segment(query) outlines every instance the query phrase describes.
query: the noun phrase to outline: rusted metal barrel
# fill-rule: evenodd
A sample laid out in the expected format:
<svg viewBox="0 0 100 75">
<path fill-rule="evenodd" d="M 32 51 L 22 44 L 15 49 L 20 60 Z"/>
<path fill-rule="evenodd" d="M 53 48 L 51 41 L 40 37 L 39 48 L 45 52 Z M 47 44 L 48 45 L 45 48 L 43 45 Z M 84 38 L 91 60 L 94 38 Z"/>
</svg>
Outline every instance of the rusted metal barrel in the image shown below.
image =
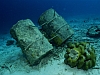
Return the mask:
<svg viewBox="0 0 100 75">
<path fill-rule="evenodd" d="M 51 41 L 57 45 L 61 45 L 64 41 L 70 37 L 71 37 L 71 36 L 74 32 L 73 31 L 66 21 L 65 22 L 64 18 L 61 17 L 55 10 L 51 8 L 51 9 L 46 10 L 45 12 L 41 14 L 40 19 L 39 17 L 38 22 L 42 27 L 42 31 L 43 29 L 44 33 L 45 31 L 48 36 L 47 39 L 48 37 L 49 41 Z"/>
<path fill-rule="evenodd" d="M 22 20 L 18 21 L 15 25 L 14 24 L 10 31 L 10 33 L 15 40 L 16 40 L 18 44 L 21 48 L 23 53 L 27 59 L 31 66 L 32 65 L 36 65 L 41 61 L 39 60 L 43 59 L 43 56 L 47 54 L 46 53 L 50 51 L 52 48 L 53 50 L 53 47 L 49 42 L 42 34 L 30 19 L 25 19 L 27 20 Z"/>
</svg>

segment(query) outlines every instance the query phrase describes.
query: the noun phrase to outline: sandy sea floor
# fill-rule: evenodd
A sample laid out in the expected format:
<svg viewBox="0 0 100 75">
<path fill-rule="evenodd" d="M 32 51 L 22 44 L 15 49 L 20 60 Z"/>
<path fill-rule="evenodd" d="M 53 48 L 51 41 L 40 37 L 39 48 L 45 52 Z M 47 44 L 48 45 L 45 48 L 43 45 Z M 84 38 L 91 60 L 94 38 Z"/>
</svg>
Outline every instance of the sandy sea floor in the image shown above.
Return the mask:
<svg viewBox="0 0 100 75">
<path fill-rule="evenodd" d="M 32 67 L 28 64 L 26 59 L 23 56 L 23 54 L 20 48 L 16 46 L 16 40 L 13 45 L 7 46 L 6 44 L 8 39 L 9 40 L 15 40 L 12 38 L 11 37 L 9 33 L 5 34 L 0 34 L 0 75 L 99 75 L 100 73 L 100 49 L 99 51 L 100 47 L 100 39 L 98 38 L 91 38 L 86 36 L 87 30 L 90 26 L 96 25 L 100 25 L 100 17 L 96 16 L 92 17 L 92 16 L 87 17 L 83 17 L 77 16 L 79 17 L 75 17 L 67 18 L 66 20 L 68 23 L 73 29 L 75 33 L 74 33 L 73 37 L 68 40 L 71 41 L 87 41 L 91 42 L 91 43 L 94 47 L 96 51 L 97 58 L 96 65 L 94 69 L 90 69 L 87 71 L 83 71 L 85 70 L 78 69 L 75 67 L 76 68 L 72 68 L 69 66 L 64 64 L 64 56 L 66 49 L 66 45 L 63 46 L 65 47 L 61 47 L 55 48 L 57 51 L 57 48 L 60 52 L 60 50 L 63 52 L 58 53 L 58 55 L 57 56 L 53 56 L 52 54 L 49 56 L 43 59 L 40 64 L 36 66 L 32 66 Z"/>
</svg>

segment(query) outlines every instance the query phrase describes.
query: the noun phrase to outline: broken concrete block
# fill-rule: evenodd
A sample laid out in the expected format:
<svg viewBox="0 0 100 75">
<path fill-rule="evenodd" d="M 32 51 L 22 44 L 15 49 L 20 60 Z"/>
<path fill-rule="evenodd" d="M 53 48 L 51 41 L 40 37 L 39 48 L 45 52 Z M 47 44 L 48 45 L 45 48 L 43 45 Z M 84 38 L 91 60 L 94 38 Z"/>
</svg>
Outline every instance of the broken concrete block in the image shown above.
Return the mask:
<svg viewBox="0 0 100 75">
<path fill-rule="evenodd" d="M 53 47 L 48 41 L 41 33 L 38 29 L 33 23 L 30 19 L 25 19 L 27 20 L 22 20 L 18 21 L 15 25 L 14 24 L 10 31 L 10 33 L 15 40 L 16 40 L 18 44 L 21 48 L 23 53 L 27 59 L 31 66 L 32 65 L 37 65 L 43 57 L 48 52 L 52 49 L 53 49 Z"/>
</svg>

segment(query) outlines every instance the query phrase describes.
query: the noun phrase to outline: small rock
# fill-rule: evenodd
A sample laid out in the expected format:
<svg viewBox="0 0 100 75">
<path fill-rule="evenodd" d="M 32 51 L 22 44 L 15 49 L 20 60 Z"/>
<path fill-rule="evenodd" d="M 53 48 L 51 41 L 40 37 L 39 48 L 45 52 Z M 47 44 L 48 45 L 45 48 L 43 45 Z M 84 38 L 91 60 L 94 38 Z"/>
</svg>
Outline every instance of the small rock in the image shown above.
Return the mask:
<svg viewBox="0 0 100 75">
<path fill-rule="evenodd" d="M 100 26 L 99 25 L 97 26 L 92 26 L 88 29 L 87 34 L 88 36 L 98 38 L 96 37 L 100 37 Z"/>
<path fill-rule="evenodd" d="M 9 46 L 14 44 L 14 40 L 7 40 L 6 45 Z"/>
</svg>

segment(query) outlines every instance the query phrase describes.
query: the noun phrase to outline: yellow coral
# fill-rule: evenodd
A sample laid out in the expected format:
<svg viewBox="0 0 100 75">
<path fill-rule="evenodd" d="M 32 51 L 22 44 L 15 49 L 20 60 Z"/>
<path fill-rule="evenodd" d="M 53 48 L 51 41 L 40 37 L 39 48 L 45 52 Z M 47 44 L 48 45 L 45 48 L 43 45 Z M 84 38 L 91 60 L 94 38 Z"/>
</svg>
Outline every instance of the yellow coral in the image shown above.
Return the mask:
<svg viewBox="0 0 100 75">
<path fill-rule="evenodd" d="M 64 42 L 63 41 L 56 33 L 53 33 L 49 36 L 53 38 L 50 38 L 53 40 L 55 44 L 59 46 L 60 45 Z"/>
<path fill-rule="evenodd" d="M 96 61 L 95 48 L 94 50 L 93 45 L 92 47 L 89 43 L 85 42 L 77 42 L 75 43 L 68 43 L 67 45 L 68 47 L 66 51 L 67 53 L 65 55 L 65 60 L 64 61 L 66 65 L 67 63 L 70 67 L 74 67 L 77 66 L 77 68 L 87 70 L 90 68 L 93 68 L 91 67 L 95 66 Z"/>
<path fill-rule="evenodd" d="M 67 44 L 68 48 L 74 48 L 75 46 L 76 45 L 70 42 L 68 43 Z"/>
</svg>

